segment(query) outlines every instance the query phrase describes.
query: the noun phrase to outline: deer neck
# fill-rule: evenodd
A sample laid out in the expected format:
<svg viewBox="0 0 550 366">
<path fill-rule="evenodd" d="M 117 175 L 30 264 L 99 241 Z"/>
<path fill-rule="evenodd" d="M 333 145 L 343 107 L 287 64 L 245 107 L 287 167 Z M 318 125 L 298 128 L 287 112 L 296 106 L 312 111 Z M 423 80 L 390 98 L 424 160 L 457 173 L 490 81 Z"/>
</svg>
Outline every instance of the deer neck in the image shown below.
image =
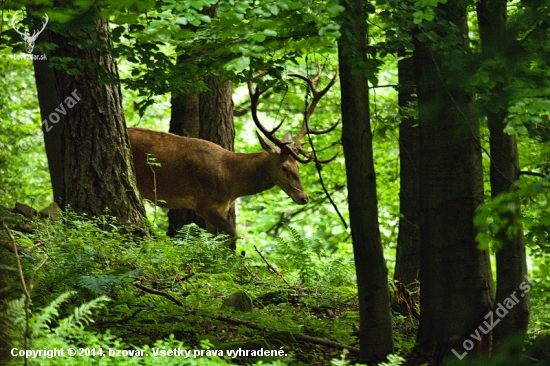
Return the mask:
<svg viewBox="0 0 550 366">
<path fill-rule="evenodd" d="M 239 197 L 256 194 L 269 189 L 275 185 L 270 174 L 270 168 L 269 153 L 265 152 L 259 152 L 261 153 L 247 154 L 234 154 L 233 159 L 232 182 L 238 182 L 234 190 L 235 197 Z"/>
</svg>

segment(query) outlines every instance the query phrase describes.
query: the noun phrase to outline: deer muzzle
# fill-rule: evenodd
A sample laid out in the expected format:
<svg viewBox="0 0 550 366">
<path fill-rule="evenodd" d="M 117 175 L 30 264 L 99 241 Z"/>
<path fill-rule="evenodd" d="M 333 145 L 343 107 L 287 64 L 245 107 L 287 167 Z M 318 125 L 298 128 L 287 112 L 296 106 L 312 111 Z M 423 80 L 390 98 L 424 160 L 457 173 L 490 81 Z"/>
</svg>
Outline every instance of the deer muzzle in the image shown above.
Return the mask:
<svg viewBox="0 0 550 366">
<path fill-rule="evenodd" d="M 302 194 L 294 197 L 293 198 L 293 199 L 296 204 L 303 205 L 308 203 L 309 202 L 309 198 L 307 194 L 305 193 Z"/>
</svg>

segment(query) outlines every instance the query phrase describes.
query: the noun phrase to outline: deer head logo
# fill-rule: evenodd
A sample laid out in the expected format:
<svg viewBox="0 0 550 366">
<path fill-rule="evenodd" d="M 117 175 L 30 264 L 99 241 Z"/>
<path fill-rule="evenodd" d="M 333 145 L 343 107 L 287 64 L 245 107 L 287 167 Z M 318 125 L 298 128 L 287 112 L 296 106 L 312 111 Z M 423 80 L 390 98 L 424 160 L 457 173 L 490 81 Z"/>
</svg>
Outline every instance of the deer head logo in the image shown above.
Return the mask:
<svg viewBox="0 0 550 366">
<path fill-rule="evenodd" d="M 15 25 L 16 21 L 16 15 L 15 13 L 12 19 L 12 26 L 15 31 L 20 34 L 25 43 L 26 47 L 26 50 L 29 54 L 32 53 L 35 45 L 35 42 L 39 36 L 45 28 L 47 24 L 49 19 L 47 14 L 45 12 L 45 22 L 43 22 L 43 26 L 42 29 L 33 31 L 32 35 L 29 35 L 20 31 L 19 30 Z"/>
</svg>

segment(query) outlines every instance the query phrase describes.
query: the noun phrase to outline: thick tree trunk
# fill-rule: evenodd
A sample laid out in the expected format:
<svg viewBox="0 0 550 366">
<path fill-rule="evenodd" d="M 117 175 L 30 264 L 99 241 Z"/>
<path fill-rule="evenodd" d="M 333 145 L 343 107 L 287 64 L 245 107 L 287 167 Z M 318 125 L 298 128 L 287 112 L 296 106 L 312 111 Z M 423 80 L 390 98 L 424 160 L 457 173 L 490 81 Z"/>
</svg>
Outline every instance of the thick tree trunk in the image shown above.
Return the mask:
<svg viewBox="0 0 550 366">
<path fill-rule="evenodd" d="M 73 65 L 81 72 L 73 76 L 62 70 L 56 70 L 56 86 L 63 103 L 49 118 L 51 122 L 61 118 L 60 126 L 62 131 L 64 178 L 65 189 L 63 203 L 72 207 L 76 212 L 96 216 L 108 213 L 116 217 L 122 222 L 129 224 L 144 232 L 145 213 L 138 194 L 121 101 L 121 94 L 118 82 L 112 79 L 105 84 L 106 76 L 102 71 L 108 72 L 111 77 L 118 77 L 116 62 L 106 51 L 110 45 L 108 34 L 108 21 L 98 20 L 80 32 L 80 38 L 69 38 L 57 33 L 52 33 L 52 40 L 58 47 L 51 55 L 61 57 L 72 58 L 86 62 L 93 66 L 101 66 L 103 70 L 94 67 Z M 70 43 L 81 45 L 84 41 L 100 42 L 104 49 L 84 49 Z"/>
<path fill-rule="evenodd" d="M 414 78 L 414 58 L 402 52 L 398 65 L 399 90 L 398 101 L 402 118 L 399 128 L 400 162 L 400 210 L 399 229 L 394 279 L 398 280 L 407 285 L 409 290 L 417 290 L 420 268 L 420 249 L 419 214 L 419 129 L 416 125 L 418 121 L 407 110 L 413 107 L 416 100 Z"/>
<path fill-rule="evenodd" d="M 389 298 L 387 270 L 384 260 L 379 230 L 376 188 L 376 175 L 374 169 L 369 107 L 366 56 L 367 44 L 366 13 L 365 2 L 358 0 L 341 0 L 339 4 L 346 8 L 340 22 L 342 35 L 338 42 L 341 85 L 341 104 L 343 129 L 342 140 L 345 154 L 350 222 L 353 243 L 360 311 L 360 358 L 368 362 L 377 362 L 385 359 L 388 354 L 393 353 L 393 342 Z"/>
<path fill-rule="evenodd" d="M 63 208 L 65 204 L 62 199 L 64 195 L 64 179 L 62 151 L 62 129 L 59 125 L 54 127 L 49 121 L 42 124 L 42 128 L 44 136 L 44 140 L 53 193 L 53 201 Z M 59 107 L 63 100 L 56 87 L 54 69 L 49 66 L 49 60 L 33 60 L 34 71 L 41 118 L 42 121 L 47 120 L 52 112 Z M 38 38 L 37 43 L 46 42 L 51 42 L 51 30 L 45 29 Z M 45 127 L 47 124 L 52 126 Z"/>
<path fill-rule="evenodd" d="M 479 137 L 479 125 L 473 92 L 447 82 L 451 79 L 457 80 L 457 69 L 451 70 L 450 57 L 468 57 L 466 12 L 457 0 L 452 0 L 439 8 L 443 24 L 454 23 L 457 28 L 456 42 L 446 51 L 438 45 L 431 50 L 431 45 L 415 40 L 414 56 L 419 113 L 420 141 L 420 219 L 421 247 L 421 315 L 418 339 L 422 348 L 432 355 L 432 365 L 440 364 L 446 355 L 453 356 L 452 350 L 462 356 L 473 350 L 489 352 L 490 347 L 490 335 L 478 331 L 479 340 L 469 337 L 483 322 L 493 303 L 493 285 L 488 251 L 477 250 L 476 231 L 473 220 L 476 210 L 483 201 L 482 161 Z"/>
<path fill-rule="evenodd" d="M 519 163 L 516 136 L 507 134 L 503 131 L 505 126 L 504 121 L 507 115 L 507 105 L 503 104 L 505 83 L 499 82 L 491 91 L 492 99 L 488 103 L 490 107 L 487 117 L 490 137 L 491 164 L 490 169 L 491 191 L 492 197 L 511 191 L 513 182 L 519 180 Z M 521 230 L 509 238 L 506 227 L 497 235 L 503 246 L 496 254 L 497 266 L 497 289 L 495 305 L 501 303 L 515 291 L 521 283 L 526 281 L 527 270 L 524 238 Z M 505 51 L 506 45 L 507 10 L 505 0 L 490 1 L 482 0 L 476 4 L 483 54 L 485 58 L 490 59 Z M 519 333 L 525 335 L 527 329 L 529 317 L 529 292 L 518 297 L 519 301 L 500 322 L 493 332 L 494 341 L 497 345 L 508 336 Z M 517 226 L 518 222 L 520 203 L 516 202 L 516 211 L 509 213 L 507 218 L 511 226 Z M 523 342 L 521 337 L 515 347 L 515 351 L 521 351 Z"/>
</svg>

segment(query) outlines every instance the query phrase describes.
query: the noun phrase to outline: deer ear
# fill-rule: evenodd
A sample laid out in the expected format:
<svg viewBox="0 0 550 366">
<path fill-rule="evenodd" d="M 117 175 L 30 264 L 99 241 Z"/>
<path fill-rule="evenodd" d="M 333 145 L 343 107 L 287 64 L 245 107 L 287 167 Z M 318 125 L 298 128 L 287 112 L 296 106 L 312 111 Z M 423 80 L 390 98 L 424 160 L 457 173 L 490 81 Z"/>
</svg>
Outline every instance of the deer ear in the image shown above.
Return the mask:
<svg viewBox="0 0 550 366">
<path fill-rule="evenodd" d="M 280 153 L 279 152 L 276 147 L 271 144 L 271 143 L 267 141 L 256 131 L 258 138 L 263 149 L 269 153 L 276 154 Z"/>
</svg>

